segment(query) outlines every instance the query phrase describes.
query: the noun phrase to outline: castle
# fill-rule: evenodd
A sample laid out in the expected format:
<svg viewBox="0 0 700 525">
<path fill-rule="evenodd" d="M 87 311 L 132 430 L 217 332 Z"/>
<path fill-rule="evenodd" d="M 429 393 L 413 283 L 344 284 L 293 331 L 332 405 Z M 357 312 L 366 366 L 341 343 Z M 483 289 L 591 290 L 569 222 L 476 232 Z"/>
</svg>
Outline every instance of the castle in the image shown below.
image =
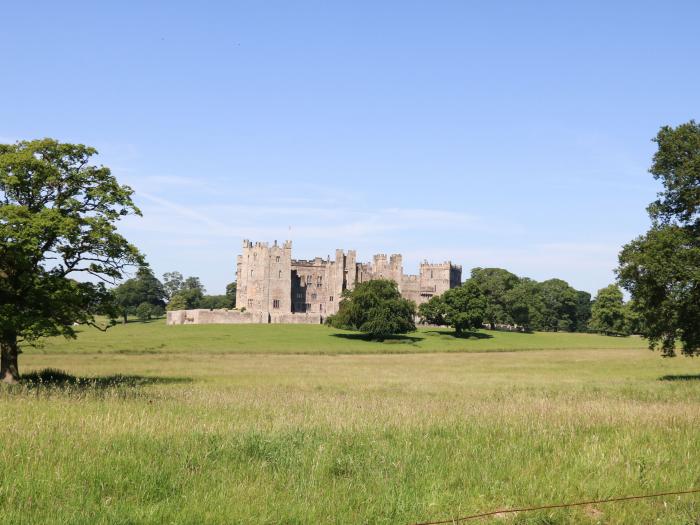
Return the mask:
<svg viewBox="0 0 700 525">
<path fill-rule="evenodd" d="M 168 312 L 168 324 L 225 323 L 321 323 L 325 317 L 337 312 L 342 294 L 346 290 L 351 290 L 359 283 L 375 279 L 390 279 L 397 283 L 401 295 L 419 305 L 433 297 L 461 284 L 461 267 L 448 262 L 433 264 L 421 262 L 419 275 L 407 275 L 403 274 L 402 257 L 399 253 L 388 257 L 383 254 L 375 255 L 371 263 L 357 262 L 355 250 L 336 250 L 334 259 L 317 257 L 312 260 L 292 260 L 292 241 L 286 241 L 282 244 L 243 240 L 242 254 L 237 257 L 236 279 L 237 283 L 236 298 L 237 310 L 195 310 Z"/>
</svg>

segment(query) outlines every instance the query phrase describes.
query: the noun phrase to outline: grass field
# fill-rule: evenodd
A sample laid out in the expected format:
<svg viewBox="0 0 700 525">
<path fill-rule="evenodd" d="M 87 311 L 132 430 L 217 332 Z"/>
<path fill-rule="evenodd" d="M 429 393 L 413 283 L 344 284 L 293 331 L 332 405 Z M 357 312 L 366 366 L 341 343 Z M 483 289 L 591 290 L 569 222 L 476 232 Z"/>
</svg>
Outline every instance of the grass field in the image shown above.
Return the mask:
<svg viewBox="0 0 700 525">
<path fill-rule="evenodd" d="M 444 328 L 427 328 L 382 342 L 367 341 L 359 334 L 318 325 L 192 325 L 166 326 L 162 319 L 146 323 L 135 322 L 113 327 L 104 332 L 89 328 L 82 329 L 78 340 L 59 338 L 47 340 L 44 348 L 26 350 L 27 352 L 72 353 L 260 353 L 321 354 L 456 352 L 511 351 L 553 349 L 645 349 L 645 342 L 638 337 L 609 337 L 591 334 L 559 333 L 519 333 L 482 331 L 457 338 L 452 330 Z"/>
<path fill-rule="evenodd" d="M 643 341 L 572 334 L 488 333 L 466 339 L 429 331 L 410 335 L 414 338 L 375 344 L 340 336 L 329 328 L 309 326 L 166 326 L 157 322 L 120 326 L 105 334 L 86 331 L 74 342 L 50 340 L 43 349 L 27 349 L 21 357 L 22 372 L 55 367 L 80 377 L 108 377 L 99 382 L 53 386 L 33 382 L 1 390 L 0 448 L 0 520 L 9 523 L 403 523 L 455 517 L 491 509 L 700 487 L 700 361 L 685 358 L 665 359 L 644 349 Z M 587 523 L 699 523 L 700 495 L 526 513 L 476 523 L 560 524 Z"/>
</svg>

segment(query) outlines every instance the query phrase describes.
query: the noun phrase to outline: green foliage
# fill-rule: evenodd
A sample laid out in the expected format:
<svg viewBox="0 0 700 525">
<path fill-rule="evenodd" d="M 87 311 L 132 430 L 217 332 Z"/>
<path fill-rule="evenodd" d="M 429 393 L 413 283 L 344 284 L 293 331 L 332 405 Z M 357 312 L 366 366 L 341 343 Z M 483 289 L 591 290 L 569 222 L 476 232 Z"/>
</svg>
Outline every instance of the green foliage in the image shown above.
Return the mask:
<svg viewBox="0 0 700 525">
<path fill-rule="evenodd" d="M 528 278 L 521 278 L 518 284 L 506 293 L 505 298 L 509 315 L 515 324 L 522 327 L 527 331 L 538 329 L 542 326 L 542 311 L 544 307 L 537 282 Z"/>
<path fill-rule="evenodd" d="M 623 294 L 617 285 L 613 284 L 599 290 L 595 300 L 592 306 L 592 316 L 589 325 L 591 330 L 608 335 L 629 335 L 629 325 L 623 298 Z"/>
<path fill-rule="evenodd" d="M 445 318 L 445 306 L 441 296 L 434 296 L 427 302 L 421 304 L 418 308 L 418 313 L 420 317 L 420 323 L 425 324 L 443 326 L 448 324 Z"/>
<path fill-rule="evenodd" d="M 114 289 L 114 297 L 124 321 L 127 322 L 128 314 L 134 314 L 138 315 L 137 308 L 144 303 L 156 306 L 164 307 L 165 303 L 166 293 L 162 283 L 155 277 L 150 268 L 145 265 L 139 268 L 135 277 L 126 281 Z"/>
<path fill-rule="evenodd" d="M 225 294 L 229 301 L 229 305 L 227 308 L 236 308 L 236 301 L 237 283 L 233 282 L 227 285 Z"/>
<path fill-rule="evenodd" d="M 209 309 L 231 309 L 232 307 L 231 302 L 229 296 L 225 295 L 204 295 L 200 301 L 198 308 Z"/>
<path fill-rule="evenodd" d="M 470 283 L 468 288 L 475 287 L 480 292 L 479 297 L 469 308 L 475 314 L 483 310 L 483 317 L 478 323 L 474 318 L 467 324 L 472 328 L 487 324 L 493 329 L 498 325 L 518 326 L 526 331 L 535 330 L 558 331 L 586 331 L 590 315 L 590 294 L 584 291 L 577 291 L 561 279 L 553 279 L 540 283 L 528 278 L 521 278 L 506 270 L 495 268 L 473 268 L 471 277 L 465 284 Z M 447 318 L 450 307 L 443 294 L 419 306 L 421 322 L 429 324 L 445 324 L 454 325 L 455 312 L 465 306 L 453 307 L 451 321 Z"/>
<path fill-rule="evenodd" d="M 429 324 L 444 325 L 452 326 L 458 334 L 468 330 L 473 330 L 481 327 L 484 321 L 488 307 L 488 300 L 480 287 L 473 279 L 469 279 L 463 285 L 449 290 L 440 296 L 434 297 L 419 307 L 419 311 L 422 322 Z"/>
<path fill-rule="evenodd" d="M 163 275 L 164 287 L 169 298 L 167 310 L 193 309 L 202 308 L 212 308 L 209 306 L 202 306 L 202 302 L 204 298 L 205 289 L 198 277 L 188 277 L 185 279 L 180 272 L 168 272 Z M 214 304 L 216 300 L 210 298 L 206 304 Z"/>
<path fill-rule="evenodd" d="M 663 190 L 648 209 L 653 225 L 650 231 L 624 246 L 619 256 L 618 278 L 621 284 L 632 296 L 632 310 L 642 334 L 648 338 L 650 349 L 660 348 L 665 356 L 675 356 L 677 342 L 681 344 L 683 353 L 687 355 L 700 354 L 700 125 L 692 121 L 675 128 L 664 126 L 654 140 L 658 146 L 650 171 L 654 177 L 662 182 Z"/>
<path fill-rule="evenodd" d="M 677 224 L 694 230 L 696 234 L 700 232 L 700 125 L 692 120 L 675 128 L 668 126 L 662 127 L 654 140 L 658 146 L 650 171 L 654 178 L 661 181 L 664 189 L 659 195 L 657 200 L 648 207 L 650 217 L 658 224 Z"/>
<path fill-rule="evenodd" d="M 209 309 L 233 309 L 236 305 L 236 282 L 227 284 L 225 295 L 204 295 L 199 302 L 198 308 Z M 187 280 L 191 283 L 195 282 L 194 281 Z"/>
<path fill-rule="evenodd" d="M 326 321 L 330 326 L 351 330 L 356 330 L 366 333 L 373 339 L 382 340 L 390 335 L 407 333 L 415 330 L 414 316 L 415 312 L 415 306 L 412 302 L 402 298 L 394 281 L 381 279 L 358 284 L 352 292 L 345 292 L 337 313 L 328 317 Z"/>
<path fill-rule="evenodd" d="M 32 341 L 48 335 L 75 336 L 74 323 L 95 323 L 95 314 L 114 314 L 112 296 L 103 284 L 120 279 L 127 266 L 141 264 L 143 260 L 136 248 L 116 231 L 116 222 L 126 215 L 140 213 L 131 199 L 132 189 L 119 185 L 107 167 L 90 165 L 91 157 L 97 153 L 95 149 L 83 145 L 67 144 L 50 139 L 44 139 L 0 146 L 0 272 L 0 345 L 2 349 L 2 377 L 7 380 L 18 377 L 16 362 L 18 340 Z M 100 282 L 77 282 L 75 276 L 91 276 Z"/>
<path fill-rule="evenodd" d="M 574 322 L 574 331 L 584 332 L 587 331 L 589 322 L 592 314 L 592 307 L 591 294 L 584 291 L 576 291 L 576 310 Z"/>
<path fill-rule="evenodd" d="M 486 314 L 488 302 L 478 285 L 470 279 L 460 286 L 449 290 L 442 295 L 441 298 L 444 305 L 444 317 L 447 323 L 454 328 L 458 335 L 464 331 L 480 328 L 482 324 Z"/>
<path fill-rule="evenodd" d="M 147 302 L 143 302 L 134 309 L 134 313 L 140 321 L 145 321 L 149 320 L 153 318 L 161 317 L 165 314 L 165 310 L 162 305 L 155 305 Z"/>
<path fill-rule="evenodd" d="M 171 298 L 166 307 L 166 311 L 171 311 L 188 309 L 188 306 L 185 297 L 179 294 L 176 294 Z"/>
<path fill-rule="evenodd" d="M 572 331 L 575 326 L 578 299 L 576 291 L 564 281 L 560 279 L 551 279 L 538 284 L 537 288 L 541 301 L 540 305 L 541 323 L 537 328 L 547 331 Z"/>
<path fill-rule="evenodd" d="M 172 272 L 167 272 L 163 274 L 163 286 L 166 293 L 167 299 L 169 300 L 178 292 L 183 288 L 184 284 L 184 277 L 180 272 L 174 271 Z"/>
<path fill-rule="evenodd" d="M 665 356 L 675 355 L 677 341 L 681 342 L 683 354 L 691 355 L 700 353 L 700 245 L 696 237 L 687 229 L 671 225 L 664 225 L 653 228 L 645 235 L 636 239 L 624 247 L 619 257 L 620 263 L 618 274 L 621 285 L 629 291 L 633 299 L 633 310 L 641 320 L 642 334 L 649 339 L 650 349 L 660 348 Z"/>
<path fill-rule="evenodd" d="M 506 270 L 498 268 L 474 268 L 471 272 L 471 276 L 470 281 L 474 283 L 481 291 L 486 301 L 486 307 L 484 317 L 484 321 L 490 325 L 491 329 L 495 328 L 497 324 L 513 324 L 513 319 L 509 312 L 508 297 L 508 292 L 514 288 L 519 282 L 518 276 Z"/>
<path fill-rule="evenodd" d="M 135 311 L 137 318 L 141 321 L 151 320 L 152 315 L 152 305 L 146 302 L 139 304 Z"/>
</svg>

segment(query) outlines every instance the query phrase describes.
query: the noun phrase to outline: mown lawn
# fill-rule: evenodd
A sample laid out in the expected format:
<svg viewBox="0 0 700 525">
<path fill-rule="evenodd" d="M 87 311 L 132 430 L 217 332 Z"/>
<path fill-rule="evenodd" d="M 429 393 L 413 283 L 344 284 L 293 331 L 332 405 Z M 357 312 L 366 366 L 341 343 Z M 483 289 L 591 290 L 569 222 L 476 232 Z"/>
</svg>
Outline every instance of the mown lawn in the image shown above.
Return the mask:
<svg viewBox="0 0 700 525">
<path fill-rule="evenodd" d="M 591 334 L 553 333 L 538 332 L 529 334 L 482 330 L 462 337 L 455 337 L 454 331 L 446 328 L 424 328 L 419 331 L 380 342 L 365 341 L 361 334 L 315 325 L 191 325 L 169 326 L 161 319 L 145 323 L 136 322 L 115 326 L 104 332 L 91 328 L 80 328 L 80 337 L 76 340 L 57 338 L 47 340 L 43 348 L 26 348 L 25 352 L 73 353 L 252 353 L 331 354 L 453 352 L 514 351 L 548 349 L 571 349 L 575 348 L 598 349 L 645 348 L 645 342 L 638 337 L 609 337 Z"/>
<path fill-rule="evenodd" d="M 403 523 L 450 518 L 492 509 L 700 487 L 700 361 L 685 358 L 663 359 L 633 339 L 611 339 L 572 334 L 494 334 L 494 338 L 464 339 L 422 331 L 419 342 L 381 344 L 336 337 L 331 329 L 306 326 L 168 327 L 152 323 L 121 326 L 105 335 L 86 332 L 72 343 L 50 341 L 41 351 L 29 350 L 21 356 L 22 372 L 54 367 L 83 378 L 103 377 L 103 382 L 83 384 L 30 383 L 0 390 L 0 461 L 0 515 L 6 523 Z M 700 515 L 700 495 L 535 512 L 475 523 L 561 524 L 588 523 L 696 523 Z"/>
</svg>

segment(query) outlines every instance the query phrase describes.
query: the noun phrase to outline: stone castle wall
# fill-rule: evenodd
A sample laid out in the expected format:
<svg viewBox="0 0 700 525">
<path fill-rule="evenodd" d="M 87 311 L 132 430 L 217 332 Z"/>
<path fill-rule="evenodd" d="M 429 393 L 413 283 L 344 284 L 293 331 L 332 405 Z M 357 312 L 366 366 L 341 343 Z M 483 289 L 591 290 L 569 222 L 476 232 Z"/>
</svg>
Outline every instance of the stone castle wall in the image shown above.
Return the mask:
<svg viewBox="0 0 700 525">
<path fill-rule="evenodd" d="M 286 241 L 281 245 L 243 240 L 242 252 L 237 258 L 236 278 L 237 282 L 236 303 L 238 310 L 191 310 L 168 312 L 167 324 L 305 323 L 316 324 L 322 322 L 324 318 L 337 312 L 342 294 L 346 290 L 352 290 L 356 284 L 378 279 L 389 279 L 395 281 L 403 297 L 419 305 L 438 295 L 461 284 L 461 266 L 454 265 L 449 261 L 437 264 L 421 263 L 418 275 L 404 275 L 401 254 L 392 254 L 389 258 L 384 254 L 376 254 L 370 263 L 358 263 L 355 250 L 336 250 L 334 259 L 317 257 L 311 260 L 292 260 L 292 241 Z"/>
<path fill-rule="evenodd" d="M 261 312 L 254 312 L 234 310 L 214 309 L 195 309 L 191 310 L 167 311 L 166 325 L 202 324 L 322 324 L 324 317 L 317 314 L 284 314 Z"/>
</svg>

